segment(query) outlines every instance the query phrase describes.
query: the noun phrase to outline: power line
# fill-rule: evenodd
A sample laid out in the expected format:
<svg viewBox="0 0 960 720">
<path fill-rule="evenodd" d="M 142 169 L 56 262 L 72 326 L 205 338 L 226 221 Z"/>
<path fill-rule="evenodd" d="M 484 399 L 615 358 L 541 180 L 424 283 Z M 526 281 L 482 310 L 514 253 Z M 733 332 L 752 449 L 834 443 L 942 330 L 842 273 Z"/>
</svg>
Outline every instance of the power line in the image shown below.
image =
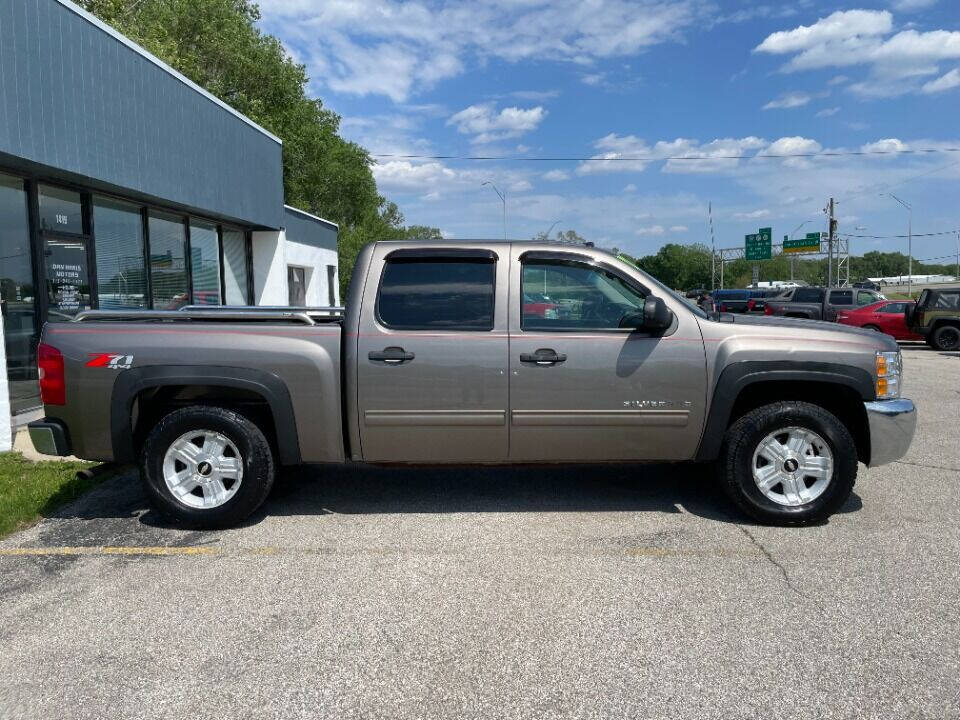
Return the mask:
<svg viewBox="0 0 960 720">
<path fill-rule="evenodd" d="M 845 233 L 840 233 L 840 235 L 850 238 L 873 239 L 903 239 L 911 236 L 906 235 L 861 235 Z M 957 234 L 958 230 L 950 230 L 946 231 L 927 233 L 911 233 L 912 237 L 925 237 L 949 235 Z"/>
<path fill-rule="evenodd" d="M 753 155 L 695 155 L 673 156 L 616 156 L 612 157 L 582 156 L 555 156 L 533 157 L 503 155 L 499 156 L 471 155 L 437 155 L 417 154 L 371 153 L 371 157 L 391 159 L 481 161 L 532 162 L 635 162 L 688 161 L 734 160 L 833 157 L 887 155 L 916 155 L 960 152 L 960 146 L 946 148 L 927 148 L 894 150 L 826 151 L 803 153 L 761 153 Z"/>
<path fill-rule="evenodd" d="M 837 204 L 844 203 L 861 196 L 871 194 L 877 190 L 897 187 L 918 178 L 933 174 L 960 164 L 960 161 L 955 161 L 945 165 L 929 170 L 904 177 L 903 179 L 893 183 L 876 183 L 859 192 L 847 196 L 841 200 L 836 201 Z"/>
</svg>

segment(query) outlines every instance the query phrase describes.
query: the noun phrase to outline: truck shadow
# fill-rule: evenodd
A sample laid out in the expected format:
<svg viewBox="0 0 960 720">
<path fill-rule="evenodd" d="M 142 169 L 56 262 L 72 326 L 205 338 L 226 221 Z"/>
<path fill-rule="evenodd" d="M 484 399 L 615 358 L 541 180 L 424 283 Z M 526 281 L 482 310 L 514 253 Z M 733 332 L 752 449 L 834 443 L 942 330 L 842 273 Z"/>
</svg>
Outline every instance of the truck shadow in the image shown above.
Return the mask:
<svg viewBox="0 0 960 720">
<path fill-rule="evenodd" d="M 588 465 L 564 465 L 428 467 L 316 466 L 291 469 L 279 480 L 268 502 L 250 521 L 255 524 L 267 515 L 421 513 L 462 513 L 631 512 L 688 513 L 717 522 L 753 523 L 729 502 L 716 482 L 711 465 L 596 464 Z M 863 507 L 859 497 L 854 494 L 840 512 L 853 512 Z"/>
<path fill-rule="evenodd" d="M 711 465 L 604 464 L 582 465 L 514 466 L 416 466 L 390 467 L 355 465 L 317 465 L 283 469 L 266 503 L 242 525 L 255 526 L 268 517 L 344 514 L 365 515 L 408 513 L 550 513 L 623 512 L 686 513 L 713 521 L 750 525 L 754 523 L 727 500 L 716 482 Z M 185 529 L 152 509 L 132 468 L 105 481 L 85 497 L 46 516 L 59 519 L 104 520 L 102 531 L 121 537 L 134 530 L 130 523 L 157 532 Z M 90 544 L 94 537 L 72 538 L 75 531 L 61 524 L 57 530 L 59 544 Z M 855 492 L 839 512 L 855 512 L 863 506 Z M 84 534 L 100 535 L 97 529 L 85 524 Z M 159 534 L 154 542 L 163 542 Z"/>
</svg>

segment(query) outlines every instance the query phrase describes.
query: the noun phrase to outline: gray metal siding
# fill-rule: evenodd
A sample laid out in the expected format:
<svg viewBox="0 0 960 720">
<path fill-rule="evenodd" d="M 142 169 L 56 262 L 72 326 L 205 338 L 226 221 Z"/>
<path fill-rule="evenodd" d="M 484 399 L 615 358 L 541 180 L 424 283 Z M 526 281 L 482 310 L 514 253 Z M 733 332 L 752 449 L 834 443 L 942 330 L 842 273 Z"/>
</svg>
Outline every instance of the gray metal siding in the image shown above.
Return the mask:
<svg viewBox="0 0 960 720">
<path fill-rule="evenodd" d="M 336 225 L 327 221 L 317 219 L 289 207 L 285 207 L 282 224 L 286 232 L 287 238 L 299 243 L 325 249 L 336 250 L 337 246 L 338 230 Z"/>
<path fill-rule="evenodd" d="M 275 139 L 224 108 L 57 0 L 3 0 L 0 4 L 0 153 L 43 166 L 51 179 L 89 179 L 94 186 L 156 200 L 211 215 L 272 228 L 281 227 L 283 217 L 282 148 Z"/>
</svg>

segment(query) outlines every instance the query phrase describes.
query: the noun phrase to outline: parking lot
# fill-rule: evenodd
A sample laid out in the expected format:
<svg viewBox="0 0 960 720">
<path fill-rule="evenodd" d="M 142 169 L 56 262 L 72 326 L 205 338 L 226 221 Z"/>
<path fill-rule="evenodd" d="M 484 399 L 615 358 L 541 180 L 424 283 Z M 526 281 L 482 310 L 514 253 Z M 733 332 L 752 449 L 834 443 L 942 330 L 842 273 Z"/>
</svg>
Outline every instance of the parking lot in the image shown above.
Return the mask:
<svg viewBox="0 0 960 720">
<path fill-rule="evenodd" d="M 302 469 L 283 478 L 264 510 L 245 528 L 209 534 L 172 529 L 151 510 L 131 473 L 112 479 L 55 517 L 0 543 L 0 718 L 430 717 L 811 717 L 960 717 L 960 358 L 917 345 L 905 347 L 905 393 L 919 405 L 918 436 L 904 461 L 871 470 L 861 467 L 853 498 L 823 526 L 798 529 L 758 527 L 733 511 L 715 488 L 707 467 L 615 466 L 485 469 Z"/>
</svg>

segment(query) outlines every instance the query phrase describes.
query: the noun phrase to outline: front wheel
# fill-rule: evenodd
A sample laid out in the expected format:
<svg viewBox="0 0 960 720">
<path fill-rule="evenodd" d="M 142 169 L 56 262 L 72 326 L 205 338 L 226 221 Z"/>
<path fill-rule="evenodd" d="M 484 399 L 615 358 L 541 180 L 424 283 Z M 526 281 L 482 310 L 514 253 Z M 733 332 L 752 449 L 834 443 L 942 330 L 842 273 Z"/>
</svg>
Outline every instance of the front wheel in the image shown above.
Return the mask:
<svg viewBox="0 0 960 720">
<path fill-rule="evenodd" d="M 831 413 L 819 406 L 799 401 L 772 403 L 753 410 L 737 420 L 726 432 L 720 462 L 720 470 L 724 489 L 733 502 L 756 521 L 776 525 L 806 525 L 824 520 L 841 507 L 851 494 L 857 474 L 857 455 L 854 441 L 848 429 Z"/>
<path fill-rule="evenodd" d="M 142 453 L 142 475 L 147 492 L 156 507 L 166 515 L 194 528 L 215 529 L 236 525 L 253 513 L 265 500 L 273 484 L 275 470 L 272 450 L 261 430 L 245 416 L 228 409 L 205 406 L 194 406 L 176 410 L 163 417 L 148 435 Z"/>
</svg>

